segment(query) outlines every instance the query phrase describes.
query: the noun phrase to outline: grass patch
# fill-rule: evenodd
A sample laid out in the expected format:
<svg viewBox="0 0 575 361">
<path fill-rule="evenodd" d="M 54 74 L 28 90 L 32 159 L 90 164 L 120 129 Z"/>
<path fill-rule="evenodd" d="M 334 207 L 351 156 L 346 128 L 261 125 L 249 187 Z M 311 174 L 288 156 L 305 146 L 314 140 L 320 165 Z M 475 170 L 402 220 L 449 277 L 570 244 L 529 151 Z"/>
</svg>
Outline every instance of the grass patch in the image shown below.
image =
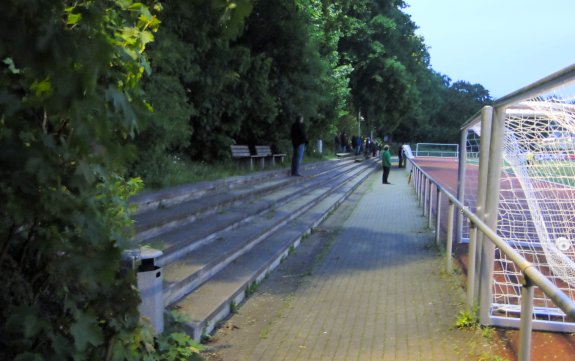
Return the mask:
<svg viewBox="0 0 575 361">
<path fill-rule="evenodd" d="M 245 297 L 248 298 L 256 292 L 258 291 L 259 285 L 256 281 L 254 281 L 246 287 L 245 292 Z"/>
<path fill-rule="evenodd" d="M 478 361 L 510 361 L 506 358 L 502 357 L 490 354 L 491 353 L 484 353 L 479 357 Z"/>
<path fill-rule="evenodd" d="M 214 164 L 202 162 L 197 162 L 176 158 L 170 163 L 165 165 L 164 174 L 153 176 L 151 180 L 144 183 L 154 189 L 158 189 L 166 187 L 190 183 L 195 183 L 225 178 L 233 176 L 242 175 L 250 173 L 249 169 L 240 165 L 238 162 L 234 162 L 230 160 Z"/>
<path fill-rule="evenodd" d="M 479 322 L 476 307 L 472 310 L 463 310 L 459 311 L 455 324 L 455 327 L 460 329 L 465 328 L 475 328 L 479 326 Z"/>
<path fill-rule="evenodd" d="M 250 171 L 249 166 L 242 162 L 229 159 L 214 163 L 209 163 L 201 161 L 193 161 L 177 156 L 173 156 L 170 161 L 165 162 L 161 170 L 147 170 L 146 174 L 140 174 L 144 180 L 145 185 L 147 190 L 151 190 L 184 184 L 195 183 L 226 178 L 234 176 L 239 176 L 261 171 L 257 166 L 254 171 Z M 304 154 L 303 164 L 335 159 L 336 157 L 331 154 L 322 154 L 312 153 L 310 154 Z M 272 170 L 289 169 L 291 165 L 291 156 L 288 154 L 284 163 L 277 163 L 273 168 L 270 162 L 266 162 L 266 171 Z"/>
<path fill-rule="evenodd" d="M 238 312 L 238 306 L 235 300 L 232 300 L 230 303 L 230 313 L 233 314 L 239 313 Z"/>
</svg>

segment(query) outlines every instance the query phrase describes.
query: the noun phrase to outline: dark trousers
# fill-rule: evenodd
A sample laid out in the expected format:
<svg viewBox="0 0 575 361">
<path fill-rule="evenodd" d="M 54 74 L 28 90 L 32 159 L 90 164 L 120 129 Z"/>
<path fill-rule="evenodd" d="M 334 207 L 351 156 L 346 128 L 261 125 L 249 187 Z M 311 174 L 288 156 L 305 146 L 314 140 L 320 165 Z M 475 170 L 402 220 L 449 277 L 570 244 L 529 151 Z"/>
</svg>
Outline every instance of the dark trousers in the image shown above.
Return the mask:
<svg viewBox="0 0 575 361">
<path fill-rule="evenodd" d="M 301 144 L 293 147 L 293 153 L 291 167 L 291 175 L 300 175 L 300 166 L 303 158 L 303 154 L 305 149 L 305 144 Z"/>
<path fill-rule="evenodd" d="M 383 167 L 383 172 L 382 183 L 388 183 L 388 179 L 390 171 L 390 167 Z"/>
</svg>

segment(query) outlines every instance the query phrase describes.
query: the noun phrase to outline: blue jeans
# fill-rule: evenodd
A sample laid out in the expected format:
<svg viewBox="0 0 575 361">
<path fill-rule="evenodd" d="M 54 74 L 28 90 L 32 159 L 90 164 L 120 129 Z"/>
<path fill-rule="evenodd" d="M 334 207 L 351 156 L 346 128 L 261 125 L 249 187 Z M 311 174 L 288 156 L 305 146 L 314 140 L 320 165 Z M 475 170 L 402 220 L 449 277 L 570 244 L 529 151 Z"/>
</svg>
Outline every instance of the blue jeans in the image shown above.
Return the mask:
<svg viewBox="0 0 575 361">
<path fill-rule="evenodd" d="M 293 148 L 293 152 L 291 170 L 291 174 L 294 175 L 300 175 L 299 171 L 305 149 L 305 144 L 301 144 L 298 146 L 294 146 Z"/>
</svg>

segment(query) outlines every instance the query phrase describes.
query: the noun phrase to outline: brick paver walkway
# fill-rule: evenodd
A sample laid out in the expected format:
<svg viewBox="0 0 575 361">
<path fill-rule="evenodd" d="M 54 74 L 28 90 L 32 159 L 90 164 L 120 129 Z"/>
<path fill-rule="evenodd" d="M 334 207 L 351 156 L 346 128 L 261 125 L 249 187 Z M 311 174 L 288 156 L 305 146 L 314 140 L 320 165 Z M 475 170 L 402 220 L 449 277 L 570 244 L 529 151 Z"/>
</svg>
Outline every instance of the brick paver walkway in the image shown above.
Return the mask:
<svg viewBox="0 0 575 361">
<path fill-rule="evenodd" d="M 365 185 L 368 189 L 344 224 L 327 254 L 292 296 L 291 305 L 282 318 L 274 322 L 265 338 L 260 338 L 246 360 L 296 361 L 331 360 L 359 361 L 374 360 L 474 360 L 470 353 L 474 348 L 471 334 L 453 328 L 458 311 L 463 308 L 460 288 L 454 284 L 454 278 L 441 275 L 439 255 L 428 247 L 432 234 L 425 226 L 426 219 L 422 215 L 413 191 L 407 184 L 406 173 L 394 169 L 390 177 L 391 185 L 381 185 L 381 172 L 370 177 Z"/>
</svg>

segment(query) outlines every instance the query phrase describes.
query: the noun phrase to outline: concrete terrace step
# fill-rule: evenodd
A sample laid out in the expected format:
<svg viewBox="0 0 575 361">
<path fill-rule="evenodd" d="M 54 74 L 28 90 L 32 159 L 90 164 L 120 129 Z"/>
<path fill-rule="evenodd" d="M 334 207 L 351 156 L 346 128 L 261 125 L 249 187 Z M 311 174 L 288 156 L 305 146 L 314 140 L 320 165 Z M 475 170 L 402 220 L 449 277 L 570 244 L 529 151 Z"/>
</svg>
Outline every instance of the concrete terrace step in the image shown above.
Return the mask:
<svg viewBox="0 0 575 361">
<path fill-rule="evenodd" d="M 301 194 L 297 198 L 293 198 L 287 203 L 265 214 L 228 231 L 220 233 L 216 240 L 205 245 L 180 260 L 172 262 L 164 268 L 164 303 L 168 306 L 193 290 L 235 259 L 256 245 L 278 229 L 284 226 L 350 181 L 366 171 L 365 167 L 358 167 L 346 177 L 339 177 L 331 182 L 324 183 L 316 186 L 311 191 Z"/>
<path fill-rule="evenodd" d="M 265 194 L 257 198 L 224 209 L 216 215 L 190 223 L 159 235 L 147 241 L 146 244 L 163 251 L 164 255 L 157 260 L 157 264 L 162 266 L 178 259 L 190 252 L 218 238 L 221 233 L 228 231 L 259 216 L 272 209 L 277 208 L 294 199 L 323 185 L 330 185 L 347 172 L 353 172 L 358 166 L 357 162 L 341 166 L 337 171 L 322 174 L 314 178 L 305 178 L 303 182 L 295 184 L 289 184 L 285 187 L 274 192 Z"/>
<path fill-rule="evenodd" d="M 136 208 L 134 214 L 136 215 L 154 210 L 168 207 L 191 200 L 228 190 L 256 183 L 260 183 L 278 177 L 283 177 L 286 173 L 285 169 L 254 173 L 246 175 L 230 177 L 222 179 L 191 184 L 186 184 L 148 192 L 144 192 L 131 198 L 131 202 Z M 349 161 L 348 159 L 323 162 L 310 163 L 302 166 L 303 171 L 311 171 L 319 167 L 332 167 L 336 166 L 342 162 Z"/>
<path fill-rule="evenodd" d="M 356 174 L 349 177 L 320 200 L 311 204 L 296 216 L 275 229 L 258 242 L 257 246 L 253 246 L 230 261 L 191 293 L 173 306 L 189 317 L 187 326 L 194 339 L 199 340 L 203 335 L 208 334 L 216 327 L 217 323 L 229 315 L 232 304 L 238 305 L 244 300 L 247 291 L 254 282 L 258 283 L 282 261 L 288 254 L 291 247 L 297 247 L 302 237 L 314 228 L 334 209 L 360 184 L 376 169 L 373 162 L 369 162 Z"/>
<path fill-rule="evenodd" d="M 306 164 L 303 169 L 305 177 L 288 177 L 288 170 L 264 172 L 212 182 L 182 186 L 143 195 L 132 200 L 139 210 L 134 219 L 137 225 L 137 233 L 134 239 L 141 244 L 162 250 L 164 254 L 156 260 L 156 264 L 164 268 L 164 306 L 181 307 L 192 320 L 188 326 L 195 339 L 199 339 L 203 333 L 211 331 L 217 322 L 228 314 L 230 302 L 240 303 L 244 296 L 244 290 L 252 283 L 259 280 L 276 267 L 291 247 L 298 245 L 302 235 L 311 230 L 348 196 L 368 175 L 376 169 L 377 159 L 366 160 L 362 157 Z M 226 284 L 228 288 L 219 288 L 221 284 Z"/>
<path fill-rule="evenodd" d="M 154 194 L 148 194 L 142 197 L 133 199 L 134 204 L 141 211 L 134 216 L 136 231 L 135 241 L 140 243 L 176 228 L 180 227 L 201 217 L 213 214 L 225 208 L 282 188 L 289 184 L 301 182 L 301 178 L 285 177 L 286 170 L 279 172 L 266 172 L 268 176 L 244 176 L 241 182 L 235 178 L 226 182 L 220 181 L 218 185 L 211 188 L 205 183 L 200 184 L 195 187 L 190 185 L 177 187 Z M 309 173 L 309 177 L 319 176 L 350 163 L 350 160 L 313 163 L 305 169 Z M 169 198 L 161 199 L 163 193 Z M 186 196 L 185 191 L 191 193 Z M 155 203 L 155 208 L 150 205 Z"/>
</svg>

